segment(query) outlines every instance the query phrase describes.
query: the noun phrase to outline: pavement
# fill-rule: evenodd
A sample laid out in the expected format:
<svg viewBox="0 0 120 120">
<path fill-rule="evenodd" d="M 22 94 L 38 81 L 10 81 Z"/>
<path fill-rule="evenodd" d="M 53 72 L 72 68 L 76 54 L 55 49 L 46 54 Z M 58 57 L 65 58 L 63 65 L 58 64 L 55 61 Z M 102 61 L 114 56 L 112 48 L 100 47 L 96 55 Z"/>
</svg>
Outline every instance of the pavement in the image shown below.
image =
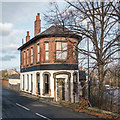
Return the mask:
<svg viewBox="0 0 120 120">
<path fill-rule="evenodd" d="M 76 112 L 72 110 L 58 105 L 53 103 L 49 103 L 42 100 L 35 96 L 33 96 L 25 94 L 18 92 L 5 88 L 3 88 L 2 91 L 2 119 L 11 118 L 11 120 L 13 120 L 13 118 L 17 118 L 17 120 L 20 118 L 29 119 L 29 118 L 33 119 L 37 119 L 52 120 L 57 118 L 59 119 L 63 119 L 67 118 L 72 120 L 73 119 L 85 119 L 91 120 L 89 119 L 94 119 L 96 120 L 97 118 L 96 116 L 90 115 L 86 113 L 84 113 Z"/>
</svg>

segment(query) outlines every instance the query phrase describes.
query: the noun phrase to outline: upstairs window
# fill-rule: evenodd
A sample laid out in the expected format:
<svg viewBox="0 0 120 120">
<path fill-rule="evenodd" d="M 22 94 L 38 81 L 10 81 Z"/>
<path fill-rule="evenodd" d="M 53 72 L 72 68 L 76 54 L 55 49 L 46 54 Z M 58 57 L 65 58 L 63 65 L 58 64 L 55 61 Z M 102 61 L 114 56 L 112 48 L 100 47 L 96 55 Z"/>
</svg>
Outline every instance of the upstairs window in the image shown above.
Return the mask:
<svg viewBox="0 0 120 120">
<path fill-rule="evenodd" d="M 45 60 L 49 60 L 49 43 L 45 43 Z"/>
<path fill-rule="evenodd" d="M 40 47 L 38 42 L 37 47 L 37 62 L 41 61 L 40 60 Z"/>
<path fill-rule="evenodd" d="M 29 63 L 29 49 L 27 49 L 27 66 Z"/>
<path fill-rule="evenodd" d="M 73 57 L 75 60 L 75 45 L 73 45 Z"/>
<path fill-rule="evenodd" d="M 33 47 L 31 47 L 31 65 L 33 62 Z"/>
<path fill-rule="evenodd" d="M 67 42 L 56 42 L 56 59 L 67 59 Z"/>
<path fill-rule="evenodd" d="M 24 50 L 24 58 L 22 59 L 24 59 L 23 63 L 24 61 L 23 65 L 25 66 L 26 62 L 25 64 L 26 60 L 26 52 Z"/>
</svg>

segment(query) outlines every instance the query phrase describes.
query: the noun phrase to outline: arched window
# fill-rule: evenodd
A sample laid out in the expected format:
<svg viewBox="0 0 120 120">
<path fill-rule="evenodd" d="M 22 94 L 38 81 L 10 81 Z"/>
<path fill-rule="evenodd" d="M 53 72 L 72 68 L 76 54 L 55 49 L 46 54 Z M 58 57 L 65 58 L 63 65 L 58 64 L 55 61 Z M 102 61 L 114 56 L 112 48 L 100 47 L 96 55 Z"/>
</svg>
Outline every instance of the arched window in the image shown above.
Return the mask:
<svg viewBox="0 0 120 120">
<path fill-rule="evenodd" d="M 37 82 L 36 80 L 37 84 L 36 86 L 37 90 L 36 88 L 36 93 L 40 95 L 40 73 L 37 73 L 36 76 L 37 80 L 36 78 Z"/>
<path fill-rule="evenodd" d="M 45 82 L 45 94 L 49 94 L 49 75 L 48 74 L 44 74 Z"/>
<path fill-rule="evenodd" d="M 29 75 L 27 73 L 27 92 L 29 89 Z"/>
<path fill-rule="evenodd" d="M 44 72 L 43 75 L 43 95 L 51 96 L 49 95 L 51 95 L 50 82 L 50 75 L 52 75 L 48 72 Z"/>
<path fill-rule="evenodd" d="M 23 91 L 25 88 L 25 76 L 23 74 Z"/>
<path fill-rule="evenodd" d="M 33 90 L 33 74 L 31 74 L 31 93 Z"/>
</svg>

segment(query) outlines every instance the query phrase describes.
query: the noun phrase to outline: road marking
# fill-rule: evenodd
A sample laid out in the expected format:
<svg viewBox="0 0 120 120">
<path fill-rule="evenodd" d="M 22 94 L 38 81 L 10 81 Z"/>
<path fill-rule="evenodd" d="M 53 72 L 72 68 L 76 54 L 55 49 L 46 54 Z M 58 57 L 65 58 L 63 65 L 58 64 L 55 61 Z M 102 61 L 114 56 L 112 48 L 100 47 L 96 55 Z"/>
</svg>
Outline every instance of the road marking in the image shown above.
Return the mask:
<svg viewBox="0 0 120 120">
<path fill-rule="evenodd" d="M 15 104 L 29 111 L 30 109 L 27 108 L 17 103 Z"/>
<path fill-rule="evenodd" d="M 34 113 L 37 115 L 48 120 L 52 120 L 38 113 Z"/>
</svg>

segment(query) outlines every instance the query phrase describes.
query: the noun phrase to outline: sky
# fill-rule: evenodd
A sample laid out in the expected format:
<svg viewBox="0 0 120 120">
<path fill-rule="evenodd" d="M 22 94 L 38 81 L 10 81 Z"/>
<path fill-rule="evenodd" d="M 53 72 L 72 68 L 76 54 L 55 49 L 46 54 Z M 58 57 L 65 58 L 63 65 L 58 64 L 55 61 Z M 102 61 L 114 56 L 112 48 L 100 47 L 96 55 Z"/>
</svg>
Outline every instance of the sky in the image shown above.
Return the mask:
<svg viewBox="0 0 120 120">
<path fill-rule="evenodd" d="M 24 2 L 21 0 L 21 3 L 19 0 L 15 0 L 17 1 L 15 3 L 14 0 L 3 0 L 0 4 L 0 8 L 2 12 L 0 14 L 0 41 L 0 64 L 0 70 L 2 70 L 7 69 L 7 70 L 11 69 L 15 69 L 16 68 L 19 72 L 20 68 L 20 51 L 19 51 L 16 49 L 22 45 L 22 39 L 26 40 L 26 36 L 27 32 L 25 31 L 30 31 L 30 37 L 32 38 L 34 34 L 34 23 L 37 13 L 40 13 L 41 25 L 41 31 L 44 31 L 48 26 L 47 27 L 46 22 L 44 19 L 44 13 L 48 13 L 46 12 L 49 11 L 50 6 L 49 2 L 52 2 L 49 0 L 44 0 L 44 3 L 43 0 L 39 0 L 39 2 L 36 1 L 38 0 L 35 0 L 33 3 L 32 0 L 31 0 Z M 61 7 L 61 8 L 65 5 L 63 1 L 58 2 Z"/>
</svg>

